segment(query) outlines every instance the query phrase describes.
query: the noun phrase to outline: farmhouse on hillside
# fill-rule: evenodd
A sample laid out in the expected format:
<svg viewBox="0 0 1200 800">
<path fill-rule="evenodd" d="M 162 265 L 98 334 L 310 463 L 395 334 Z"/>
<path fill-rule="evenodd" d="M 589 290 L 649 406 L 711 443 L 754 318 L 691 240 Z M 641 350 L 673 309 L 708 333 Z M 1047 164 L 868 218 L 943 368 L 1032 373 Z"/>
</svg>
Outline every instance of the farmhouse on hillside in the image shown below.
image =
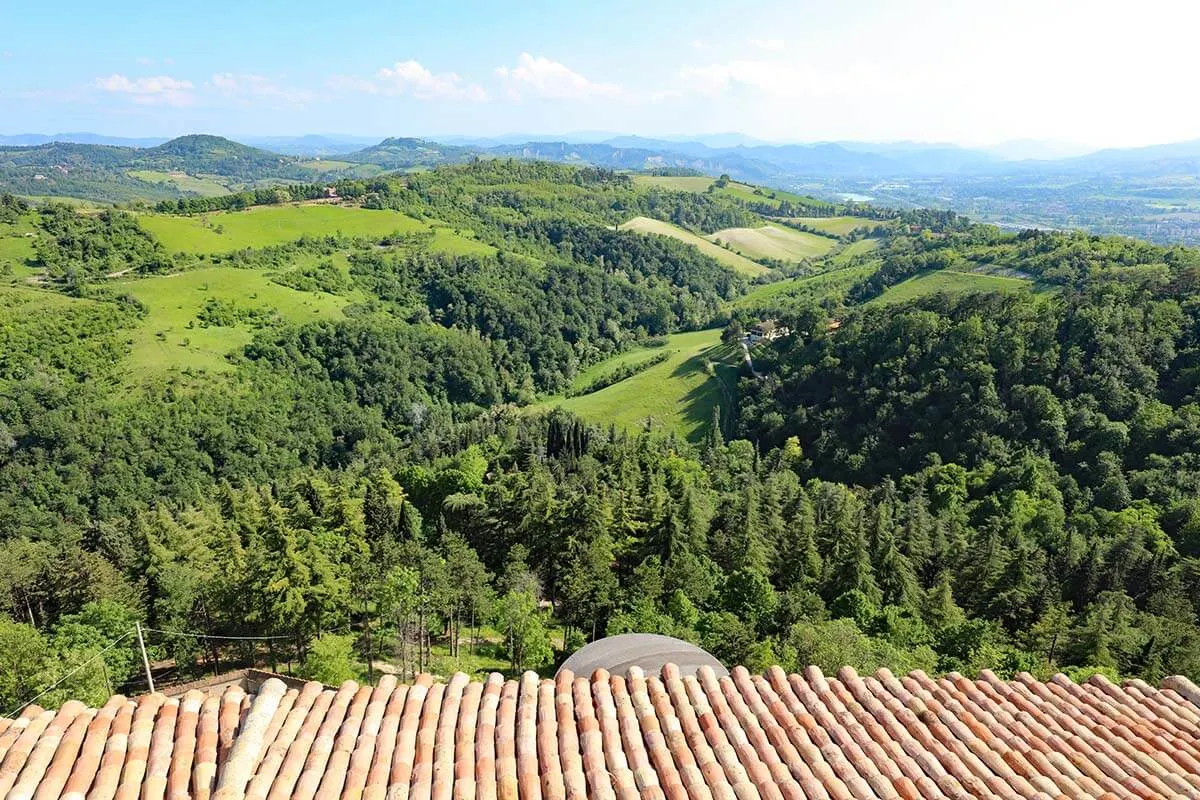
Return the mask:
<svg viewBox="0 0 1200 800">
<path fill-rule="evenodd" d="M 791 335 L 791 329 L 787 326 L 780 324 L 778 320 L 772 319 L 759 322 L 753 326 L 746 337 L 753 343 L 763 340 L 772 341 Z"/>
</svg>

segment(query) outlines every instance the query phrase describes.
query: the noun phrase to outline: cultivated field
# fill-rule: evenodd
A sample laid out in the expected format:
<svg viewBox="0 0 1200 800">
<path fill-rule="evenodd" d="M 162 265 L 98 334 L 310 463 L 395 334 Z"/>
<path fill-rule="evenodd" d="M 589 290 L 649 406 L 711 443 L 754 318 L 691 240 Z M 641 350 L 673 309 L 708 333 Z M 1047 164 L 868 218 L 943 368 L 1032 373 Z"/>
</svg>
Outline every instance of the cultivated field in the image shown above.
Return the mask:
<svg viewBox="0 0 1200 800">
<path fill-rule="evenodd" d="M 581 386 L 598 376 L 609 373 L 624 363 L 637 363 L 665 350 L 671 354 L 668 359 L 622 381 L 590 394 L 568 399 L 550 398 L 538 405 L 543 408 L 560 406 L 587 419 L 628 429 L 635 429 L 647 423 L 658 429 L 671 430 L 693 441 L 701 438 L 708 429 L 714 407 L 720 405 L 726 411 L 732 407 L 741 356 L 741 349 L 720 343 L 720 329 L 671 335 L 663 348 L 643 348 L 624 353 L 602 362 L 580 375 L 576 384 Z"/>
<path fill-rule="evenodd" d="M 322 204 L 255 207 L 244 211 L 220 212 L 191 216 L 148 214 L 140 217 L 139 223 L 158 238 L 169 252 L 217 253 L 279 244 L 296 240 L 304 236 L 325 236 L 339 233 L 349 236 L 381 237 L 395 233 L 411 233 L 429 230 L 429 225 L 399 212 Z"/>
<path fill-rule="evenodd" d="M 1023 291 L 1032 287 L 1033 283 L 1029 280 L 986 274 L 942 270 L 920 274 L 887 289 L 882 295 L 869 302 L 876 304 L 886 304 L 903 302 L 926 295 L 942 292 L 947 293 Z"/>
<path fill-rule="evenodd" d="M 728 244 L 735 251 L 751 258 L 766 258 L 789 262 L 818 258 L 827 254 L 837 246 L 837 242 L 831 238 L 772 225 L 753 228 L 732 228 L 721 230 L 708 237 L 714 244 Z"/>
<path fill-rule="evenodd" d="M 736 271 L 749 276 L 761 275 L 769 271 L 768 268 L 743 256 L 725 249 L 700 236 L 666 222 L 645 217 L 637 217 L 621 225 L 621 229 L 635 231 L 640 233 L 667 236 L 695 246 L 703 252 Z"/>
<path fill-rule="evenodd" d="M 789 218 L 788 221 L 806 226 L 836 236 L 843 236 L 860 227 L 873 227 L 882 223 L 878 220 L 873 220 L 865 217 L 843 216 L 835 216 L 831 217 L 797 217 Z"/>
</svg>

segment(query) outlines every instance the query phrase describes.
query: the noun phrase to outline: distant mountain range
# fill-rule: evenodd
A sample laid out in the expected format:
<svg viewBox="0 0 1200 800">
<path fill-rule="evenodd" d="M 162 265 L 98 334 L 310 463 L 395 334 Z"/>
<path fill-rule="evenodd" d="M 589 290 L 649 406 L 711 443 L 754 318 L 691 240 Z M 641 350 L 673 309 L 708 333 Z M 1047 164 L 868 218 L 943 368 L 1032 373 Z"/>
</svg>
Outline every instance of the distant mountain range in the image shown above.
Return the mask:
<svg viewBox="0 0 1200 800">
<path fill-rule="evenodd" d="M 427 139 L 404 137 L 383 139 L 343 134 L 257 137 L 244 137 L 244 143 L 260 150 L 296 158 L 338 156 L 355 163 L 373 164 L 388 170 L 462 161 L 472 157 L 512 157 L 588 163 L 621 169 L 668 167 L 689 168 L 704 172 L 727 172 L 738 179 L 764 181 L 807 177 L 891 177 L 960 174 L 994 175 L 1000 172 L 1140 172 L 1177 162 L 1200 161 L 1200 140 L 1136 148 L 1108 149 L 1081 154 L 1078 147 L 1033 141 L 1012 142 L 985 149 L 966 148 L 954 144 L 907 142 L 879 143 L 842 141 L 805 144 L 772 144 L 736 133 L 703 136 L 656 138 L 600 132 L 581 132 L 558 138 L 524 134 L 491 138 L 450 136 Z M 152 149 L 168 143 L 166 139 L 113 137 L 86 133 L 0 135 L 0 146 L 38 147 L 58 143 Z M 1056 153 L 1057 157 L 1032 157 Z"/>
<path fill-rule="evenodd" d="M 1200 243 L 1200 140 L 1137 148 L 1108 149 L 1060 157 L 1012 159 L 1007 154 L 1047 154 L 1052 149 L 1040 142 L 1017 142 L 989 151 L 938 142 L 770 144 L 732 133 L 703 137 L 704 141 L 585 132 L 566 139 L 503 137 L 489 139 L 392 137 L 379 141 L 337 134 L 250 138 L 245 144 L 212 135 L 191 135 L 167 141 L 108 137 L 88 133 L 0 137 L 0 190 L 34 196 L 67 196 L 107 202 L 152 201 L 198 193 L 220 193 L 287 182 L 333 181 L 491 158 L 537 159 L 631 171 L 653 170 L 675 174 L 728 175 L 737 180 L 834 199 L 867 200 L 888 206 L 946 208 L 1009 227 L 1082 227 L 1099 232 L 1129 234 L 1158 241 Z"/>
<path fill-rule="evenodd" d="M 78 133 L 32 134 L 0 135 L 0 146 L 38 146 L 57 142 L 62 143 L 104 145 L 145 148 L 155 146 L 168 141 L 168 137 L 154 138 L 133 138 L 115 137 L 85 132 Z"/>
</svg>

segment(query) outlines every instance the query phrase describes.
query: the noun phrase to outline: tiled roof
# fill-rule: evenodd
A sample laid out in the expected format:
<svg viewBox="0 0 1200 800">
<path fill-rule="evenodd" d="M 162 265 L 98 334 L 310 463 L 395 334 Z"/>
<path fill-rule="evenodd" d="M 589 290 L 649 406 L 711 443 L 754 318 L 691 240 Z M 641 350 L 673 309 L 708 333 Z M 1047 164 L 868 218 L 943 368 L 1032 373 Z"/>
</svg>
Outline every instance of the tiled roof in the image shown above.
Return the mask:
<svg viewBox="0 0 1200 800">
<path fill-rule="evenodd" d="M 900 678 L 885 670 L 863 678 L 847 667 L 830 679 L 814 668 L 793 676 L 776 667 L 757 677 L 740 667 L 722 679 L 705 667 L 692 677 L 669 665 L 657 677 L 634 668 L 624 677 L 598 671 L 588 679 L 566 673 L 544 681 L 530 672 L 519 681 L 472 682 L 462 673 L 441 684 L 424 675 L 408 686 L 386 676 L 376 688 L 348 682 L 335 691 L 313 683 L 296 690 L 270 679 L 252 698 L 235 686 L 219 696 L 113 698 L 98 711 L 72 702 L 53 712 L 31 706 L 16 720 L 0 720 L 0 796 L 18 800 L 155 800 L 162 798 L 372 800 L 495 798 L 549 800 L 816 798 L 824 800 L 940 798 L 1200 798 L 1200 689 L 1184 678 L 1168 678 L 1158 690 L 1138 680 L 1116 685 L 1099 676 L 1077 685 L 1061 675 L 1042 683 L 1025 674 L 1005 683 L 986 671 L 974 682 L 954 673 L 936 680 L 919 671 Z"/>
</svg>

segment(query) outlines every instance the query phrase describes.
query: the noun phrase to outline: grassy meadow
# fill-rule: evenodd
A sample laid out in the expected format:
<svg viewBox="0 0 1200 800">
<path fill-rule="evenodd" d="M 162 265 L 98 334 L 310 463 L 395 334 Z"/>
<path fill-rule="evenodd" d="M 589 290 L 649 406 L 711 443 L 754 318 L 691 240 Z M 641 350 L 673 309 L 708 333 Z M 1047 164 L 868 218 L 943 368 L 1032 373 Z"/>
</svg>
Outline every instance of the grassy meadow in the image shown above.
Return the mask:
<svg viewBox="0 0 1200 800">
<path fill-rule="evenodd" d="M 637 363 L 665 350 L 671 354 L 666 360 L 622 381 L 590 394 L 572 398 L 551 397 L 540 403 L 538 407 L 562 407 L 586 419 L 627 429 L 635 429 L 646 424 L 656 428 L 671 431 L 691 440 L 701 439 L 711 423 L 713 408 L 719 405 L 726 410 L 732 407 L 742 355 L 739 347 L 723 344 L 720 340 L 721 330 L 716 329 L 670 335 L 667 345 L 657 348 L 641 348 L 617 355 L 581 373 L 574 385 L 582 386 L 626 363 Z"/>
<path fill-rule="evenodd" d="M 719 231 L 707 238 L 718 244 L 728 244 L 734 251 L 751 258 L 766 258 L 792 262 L 804 259 L 814 259 L 826 255 L 837 246 L 837 242 L 831 238 L 772 225 L 766 225 L 755 228 L 730 228 Z"/>
<path fill-rule="evenodd" d="M 794 300 L 811 300 L 818 301 L 832 295 L 841 295 L 857 282 L 871 275 L 879 267 L 878 263 L 868 263 L 807 276 L 779 281 L 758 286 L 734 301 L 731 307 L 748 309 L 771 304 L 788 302 Z"/>
<path fill-rule="evenodd" d="M 129 176 L 148 183 L 167 184 L 175 187 L 183 191 L 190 192 L 205 196 L 217 196 L 229 193 L 230 189 L 227 185 L 214 178 L 195 176 L 182 172 L 168 172 L 149 170 L 135 170 L 128 172 Z"/>
<path fill-rule="evenodd" d="M 26 215 L 19 218 L 15 224 L 0 223 L 0 277 L 6 276 L 20 278 L 27 277 L 35 272 L 31 265 L 35 258 L 35 239 L 37 230 L 30 216 Z"/>
<path fill-rule="evenodd" d="M 249 343 L 253 335 L 253 327 L 248 321 L 232 326 L 203 326 L 196 318 L 210 300 L 216 300 L 246 311 L 255 311 L 297 322 L 339 317 L 352 298 L 316 292 L 303 292 L 277 284 L 262 272 L 228 267 L 210 267 L 176 274 L 114 282 L 114 287 L 135 297 L 147 307 L 148 313 L 132 332 L 129 362 L 131 378 L 141 378 L 168 371 L 189 369 L 220 370 L 229 368 L 226 356 Z"/>
<path fill-rule="evenodd" d="M 620 226 L 622 230 L 630 230 L 641 233 L 667 236 L 697 247 L 700 251 L 736 271 L 749 276 L 756 276 L 769 272 L 768 268 L 742 255 L 725 249 L 703 237 L 667 222 L 645 217 L 635 217 Z"/>
<path fill-rule="evenodd" d="M 829 256 L 825 263 L 830 268 L 848 266 L 855 258 L 872 253 L 880 247 L 882 240 L 871 238 L 869 239 L 860 239 L 845 245 Z"/>
<path fill-rule="evenodd" d="M 193 216 L 146 214 L 138 218 L 142 227 L 155 235 L 169 252 L 204 253 L 218 253 L 280 244 L 308 236 L 322 236 L 339 233 L 349 236 L 381 237 L 395 233 L 413 233 L 429 230 L 428 224 L 398 212 L 387 210 L 374 210 L 325 204 L 261 206 L 242 211 L 209 213 Z"/>
<path fill-rule="evenodd" d="M 872 304 L 886 304 L 903 302 L 930 294 L 943 293 L 954 294 L 972 292 L 1006 292 L 1027 290 L 1034 286 L 1030 280 L 987 274 L 941 270 L 917 275 L 888 288 L 884 293 L 870 302 Z"/>
<path fill-rule="evenodd" d="M 749 203 L 773 205 L 777 207 L 784 201 L 802 205 L 823 207 L 833 205 L 811 197 L 773 188 L 756 186 L 749 184 L 732 181 L 720 188 L 714 188 L 715 193 L 722 194 Z"/>
<path fill-rule="evenodd" d="M 866 226 L 872 227 L 881 223 L 877 220 L 873 220 L 865 217 L 845 216 L 834 216 L 832 217 L 796 217 L 788 218 L 789 222 L 801 224 L 834 236 L 843 236 L 858 228 Z"/>
<path fill-rule="evenodd" d="M 714 187 L 715 179 L 707 176 L 669 176 L 635 175 L 633 179 L 636 185 L 647 187 L 654 187 L 666 190 L 702 193 L 710 190 L 714 193 L 749 203 L 772 205 L 777 207 L 784 201 L 811 207 L 828 207 L 834 204 L 808 196 L 782 190 L 734 181 L 730 181 L 724 187 Z"/>
<path fill-rule="evenodd" d="M 705 176 L 669 176 L 635 175 L 633 179 L 635 184 L 640 186 L 651 187 L 674 191 L 705 192 L 712 184 L 715 179 Z"/>
</svg>

